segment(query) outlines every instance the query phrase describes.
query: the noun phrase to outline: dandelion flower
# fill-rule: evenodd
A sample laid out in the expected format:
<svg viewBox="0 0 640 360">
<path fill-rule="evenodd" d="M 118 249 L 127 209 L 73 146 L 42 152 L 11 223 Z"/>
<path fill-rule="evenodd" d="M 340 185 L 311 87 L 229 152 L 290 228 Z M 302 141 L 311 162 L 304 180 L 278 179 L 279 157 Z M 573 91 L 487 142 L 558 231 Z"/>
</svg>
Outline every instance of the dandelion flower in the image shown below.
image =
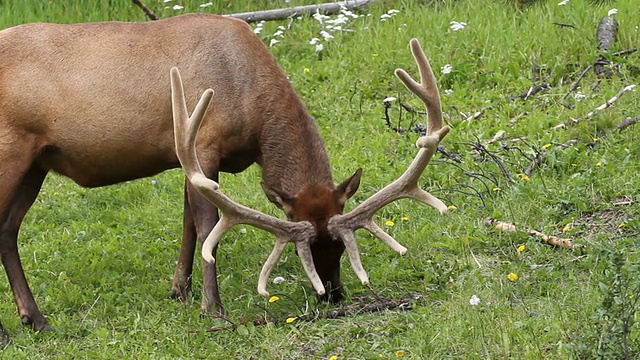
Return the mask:
<svg viewBox="0 0 640 360">
<path fill-rule="evenodd" d="M 618 228 L 622 228 L 627 226 L 627 224 L 625 223 L 620 223 L 618 226 Z"/>
<path fill-rule="evenodd" d="M 469 304 L 473 306 L 475 306 L 479 305 L 480 301 L 481 301 L 479 297 L 478 296 L 474 294 L 469 300 Z"/>
<path fill-rule="evenodd" d="M 303 73 L 304 72 L 306 73 L 310 71 L 310 69 L 306 67 L 303 69 Z"/>
<path fill-rule="evenodd" d="M 405 355 L 405 351 L 403 350 L 397 350 L 395 353 L 396 356 L 399 357 L 403 357 Z"/>
<path fill-rule="evenodd" d="M 291 323 L 295 321 L 295 318 L 293 317 L 289 317 L 286 319 L 286 323 Z"/>
<path fill-rule="evenodd" d="M 513 273 L 509 273 L 507 276 L 507 278 L 511 281 L 517 281 L 519 277 L 518 276 L 517 274 Z"/>
<path fill-rule="evenodd" d="M 548 143 L 542 146 L 545 150 L 546 149 L 552 146 L 552 144 Z"/>
<path fill-rule="evenodd" d="M 492 188 L 492 191 L 497 192 L 503 190 L 499 187 L 496 187 Z"/>
<path fill-rule="evenodd" d="M 526 248 L 527 247 L 523 244 L 519 246 L 518 245 L 517 251 L 519 252 L 523 252 Z"/>
<path fill-rule="evenodd" d="M 338 356 L 337 355 L 333 355 L 329 357 L 329 360 L 338 360 Z"/>
<path fill-rule="evenodd" d="M 520 173 L 516 175 L 524 181 L 528 181 L 530 180 L 529 176 L 525 175 L 527 174 Z"/>
<path fill-rule="evenodd" d="M 277 296 L 271 296 L 268 301 L 270 302 L 268 303 L 272 303 L 277 301 L 281 299 Z"/>
<path fill-rule="evenodd" d="M 448 208 L 450 210 L 456 210 L 457 208 L 457 206 L 453 205 L 449 205 Z"/>
<path fill-rule="evenodd" d="M 596 163 L 597 168 L 598 167 L 601 167 L 603 165 L 602 162 L 600 162 Z"/>
<path fill-rule="evenodd" d="M 569 224 L 568 224 L 566 225 L 562 228 L 563 233 L 564 232 L 567 232 L 571 230 L 572 228 L 573 227 Z"/>
<path fill-rule="evenodd" d="M 409 219 L 409 217 L 408 216 L 404 216 L 400 219 L 403 221 L 408 221 Z"/>
<path fill-rule="evenodd" d="M 385 223 L 386 226 L 394 226 L 395 224 L 393 221 L 389 220 L 388 219 Z"/>
</svg>

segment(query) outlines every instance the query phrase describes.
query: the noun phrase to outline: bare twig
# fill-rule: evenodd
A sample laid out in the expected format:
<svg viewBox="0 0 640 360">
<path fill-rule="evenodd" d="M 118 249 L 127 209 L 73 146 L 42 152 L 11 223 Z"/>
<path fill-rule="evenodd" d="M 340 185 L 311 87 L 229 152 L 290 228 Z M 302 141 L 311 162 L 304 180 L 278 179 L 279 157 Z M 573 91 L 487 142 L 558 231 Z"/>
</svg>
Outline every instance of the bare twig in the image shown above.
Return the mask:
<svg viewBox="0 0 640 360">
<path fill-rule="evenodd" d="M 564 27 L 575 28 L 577 27 L 571 24 L 561 23 L 556 22 L 552 22 L 553 25 L 556 25 L 560 27 Z"/>
<path fill-rule="evenodd" d="M 589 70 L 593 67 L 593 64 L 591 64 L 582 72 L 576 81 L 572 86 L 568 92 L 563 96 L 561 100 L 563 100 L 567 98 L 572 92 L 576 90 L 580 82 L 584 77 Z"/>
<path fill-rule="evenodd" d="M 629 49 L 616 52 L 612 53 L 613 56 L 619 56 L 628 54 L 636 52 L 639 49 L 637 48 L 631 48 L 633 49 Z"/>
<path fill-rule="evenodd" d="M 140 7 L 151 20 L 159 20 L 159 17 L 154 14 L 141 0 L 133 0 L 133 3 Z"/>
</svg>

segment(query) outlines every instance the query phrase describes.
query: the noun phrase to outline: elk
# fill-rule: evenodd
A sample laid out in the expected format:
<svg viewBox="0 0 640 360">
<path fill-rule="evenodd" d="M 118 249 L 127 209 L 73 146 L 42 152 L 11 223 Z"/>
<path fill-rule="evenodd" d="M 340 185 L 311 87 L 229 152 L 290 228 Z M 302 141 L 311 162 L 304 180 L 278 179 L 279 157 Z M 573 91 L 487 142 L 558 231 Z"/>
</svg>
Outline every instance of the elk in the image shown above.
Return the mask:
<svg viewBox="0 0 640 360">
<path fill-rule="evenodd" d="M 276 245 L 259 276 L 259 293 L 266 294 L 266 281 L 287 241 L 294 241 L 311 283 L 322 300 L 339 301 L 342 297 L 339 261 L 345 249 L 361 282 L 369 282 L 361 265 L 353 232 L 364 227 L 400 253 L 407 251 L 370 220 L 375 210 L 400 197 L 414 197 L 445 213 L 447 206 L 416 186 L 418 178 L 449 128 L 443 125 L 439 97 L 433 73 L 416 39 L 411 42 L 411 49 L 418 64 L 422 80 L 419 84 L 402 70 L 395 72 L 402 82 L 425 102 L 430 118 L 428 134 L 418 140 L 418 155 L 404 175 L 347 214 L 342 214 L 345 202 L 355 193 L 360 183 L 361 169 L 337 186 L 333 182 L 328 157 L 316 123 L 263 43 L 243 21 L 209 14 L 188 14 L 164 20 L 140 23 L 112 22 L 61 25 L 38 23 L 21 25 L 0 31 L 0 238 L 0 254 L 22 323 L 40 331 L 49 327 L 30 290 L 19 257 L 17 241 L 20 224 L 36 197 L 49 170 L 68 177 L 83 187 L 99 187 L 150 176 L 183 165 L 186 173 L 182 240 L 170 297 L 185 300 L 192 287 L 191 277 L 197 240 L 203 240 L 203 312 L 224 311 L 219 295 L 215 262 L 218 241 L 226 229 L 238 222 L 252 224 L 276 233 Z M 287 220 L 277 220 L 234 203 L 220 193 L 217 183 L 219 172 L 239 173 L 255 162 L 262 168 L 262 186 L 269 200 L 285 211 Z M 188 106 L 195 104 L 200 93 L 204 94 L 191 118 L 186 115 Z M 214 90 L 216 102 L 207 109 Z M 217 206 L 224 214 L 219 222 Z M 7 335 L 0 324 L 0 335 Z"/>
</svg>

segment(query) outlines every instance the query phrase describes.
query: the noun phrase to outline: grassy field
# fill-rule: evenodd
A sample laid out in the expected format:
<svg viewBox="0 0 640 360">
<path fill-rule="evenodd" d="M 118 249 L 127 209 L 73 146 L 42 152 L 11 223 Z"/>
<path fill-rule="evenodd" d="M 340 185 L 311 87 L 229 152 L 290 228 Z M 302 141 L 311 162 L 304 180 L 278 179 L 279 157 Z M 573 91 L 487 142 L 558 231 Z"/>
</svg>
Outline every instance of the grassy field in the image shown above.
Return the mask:
<svg viewBox="0 0 640 360">
<path fill-rule="evenodd" d="M 400 103 L 422 110 L 422 105 L 392 74 L 397 66 L 417 74 L 408 47 L 410 37 L 420 39 L 438 78 L 446 120 L 453 129 L 422 178 L 423 187 L 445 201 L 451 210 L 445 217 L 417 202 L 402 199 L 378 212 L 377 221 L 410 251 L 402 258 L 366 232 L 358 233 L 363 261 L 378 295 L 391 300 L 417 296 L 409 312 L 396 309 L 329 319 L 313 318 L 314 313 L 332 308 L 316 301 L 292 246 L 286 252 L 272 276 L 283 276 L 287 281 L 267 288 L 281 299 L 272 303 L 256 292 L 257 275 L 274 242 L 270 235 L 252 228 L 236 228 L 225 236 L 218 253 L 221 293 L 236 330 L 208 332 L 208 328 L 230 325 L 220 319 L 200 318 L 200 267 L 196 265 L 194 298 L 184 303 L 168 299 L 181 233 L 183 175 L 179 169 L 150 178 L 100 189 L 85 190 L 63 177 L 50 175 L 20 231 L 20 249 L 25 271 L 37 301 L 56 331 L 36 333 L 21 325 L 7 280 L 0 282 L 0 317 L 13 342 L 0 353 L 2 359 L 233 359 L 542 359 L 636 358 L 640 351 L 640 336 L 637 325 L 640 292 L 638 239 L 640 235 L 640 124 L 617 130 L 620 121 L 640 116 L 638 88 L 626 92 L 608 108 L 588 114 L 626 87 L 640 82 L 640 58 L 637 52 L 614 56 L 614 52 L 639 47 L 640 23 L 636 0 L 621 0 L 600 6 L 584 0 L 538 2 L 534 7 L 518 8 L 513 2 L 492 0 L 462 1 L 380 1 L 352 16 L 292 19 L 255 25 L 318 122 L 332 160 L 335 180 L 342 181 L 358 167 L 364 167 L 362 187 L 347 207 L 351 208 L 402 173 L 415 153 L 415 124 L 426 123 L 424 115 L 408 112 Z M 142 11 L 128 0 L 24 1 L 13 0 L 0 2 L 0 28 L 27 22 L 147 21 Z M 145 1 L 161 18 L 188 12 L 228 13 L 288 6 L 284 1 L 228 1 L 201 8 L 204 1 Z M 259 189 L 260 169 L 253 167 L 240 175 L 221 175 L 222 190 L 247 205 L 281 216 Z M 490 217 L 587 245 L 577 250 L 555 248 L 524 232 L 501 232 L 483 224 Z M 596 30 L 599 20 L 616 7 L 619 35 L 610 52 L 597 51 Z M 343 275 L 349 304 L 376 300 L 374 294 L 359 283 L 344 258 Z M 607 76 L 597 77 L 592 70 L 579 75 L 601 55 L 613 64 L 606 66 Z M 280 321 L 257 327 L 251 322 L 264 314 Z M 508 100 L 544 83 L 540 92 Z"/>
</svg>

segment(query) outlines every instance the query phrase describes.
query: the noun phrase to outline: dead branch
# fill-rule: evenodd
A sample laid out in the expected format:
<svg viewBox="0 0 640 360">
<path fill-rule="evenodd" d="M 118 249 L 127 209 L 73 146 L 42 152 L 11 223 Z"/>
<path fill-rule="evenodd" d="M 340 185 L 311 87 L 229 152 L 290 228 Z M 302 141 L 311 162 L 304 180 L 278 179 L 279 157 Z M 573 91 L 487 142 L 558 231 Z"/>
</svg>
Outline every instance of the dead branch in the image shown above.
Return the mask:
<svg viewBox="0 0 640 360">
<path fill-rule="evenodd" d="M 623 50 L 616 52 L 612 53 L 613 56 L 619 56 L 628 54 L 636 52 L 639 49 L 637 48 L 633 48 L 631 49 Z"/>
<path fill-rule="evenodd" d="M 532 86 L 524 92 L 514 95 L 508 97 L 503 100 L 496 101 L 493 103 L 482 108 L 476 112 L 472 115 L 467 117 L 464 121 L 469 121 L 474 120 L 480 118 L 484 114 L 486 110 L 490 109 L 500 104 L 501 102 L 506 101 L 511 102 L 517 99 L 521 99 L 526 100 L 530 97 L 533 96 L 539 92 L 544 89 L 548 89 L 549 85 L 545 82 L 541 84 L 532 84 Z"/>
<path fill-rule="evenodd" d="M 373 313 L 386 310 L 397 309 L 403 311 L 408 311 L 412 309 L 411 303 L 422 298 L 422 295 L 413 295 L 398 300 L 388 299 L 377 297 L 376 301 L 372 302 L 369 299 L 361 298 L 358 304 L 346 305 L 339 308 L 322 311 L 316 311 L 305 314 L 280 318 L 276 317 L 268 318 L 264 316 L 259 316 L 251 323 L 255 326 L 261 326 L 270 323 L 279 323 L 295 321 L 312 322 L 319 319 L 333 319 L 365 313 Z M 246 319 L 242 318 L 236 323 L 229 320 L 225 318 L 222 319 L 231 325 L 211 327 L 205 330 L 207 332 L 217 332 L 237 329 L 239 325 L 243 325 L 247 323 Z M 201 330 L 195 330 L 190 333 L 197 333 Z"/>
<path fill-rule="evenodd" d="M 151 20 L 159 20 L 159 17 L 154 14 L 141 0 L 133 0 L 133 3 L 141 8 L 145 13 Z"/>
<path fill-rule="evenodd" d="M 623 88 L 611 98 L 604 103 L 587 114 L 581 118 L 571 119 L 574 124 L 579 122 L 579 121 L 588 119 L 594 116 L 598 112 L 606 109 L 613 105 L 613 103 L 617 101 L 625 92 L 632 90 L 638 85 L 633 84 L 627 86 Z M 555 130 L 566 128 L 568 124 L 562 123 L 555 126 L 554 127 Z"/>
<path fill-rule="evenodd" d="M 574 243 L 573 240 L 566 238 L 561 238 L 559 237 L 546 235 L 536 230 L 532 229 L 525 230 L 525 232 L 530 235 L 539 237 L 542 241 L 550 245 L 570 249 L 574 249 L 583 247 L 586 245 Z M 491 227 L 491 226 L 498 230 L 512 232 L 520 231 L 515 224 L 505 222 L 489 217 L 484 220 L 485 226 Z"/>
<path fill-rule="evenodd" d="M 572 92 L 576 90 L 580 82 L 585 76 L 588 71 L 593 67 L 593 65 L 589 65 L 580 75 L 570 89 L 561 99 L 562 100 L 566 99 Z"/>
<path fill-rule="evenodd" d="M 614 130 L 622 131 L 624 129 L 638 122 L 640 122 L 640 116 L 635 116 L 637 117 L 629 117 L 624 120 L 614 127 Z"/>
<path fill-rule="evenodd" d="M 351 10 L 365 6 L 376 1 L 377 0 L 348 0 L 350 1 L 345 1 L 311 5 L 298 6 L 287 8 L 248 12 L 224 15 L 231 17 L 241 19 L 249 23 L 261 21 L 281 20 L 291 17 L 312 14 L 318 12 L 322 12 L 327 15 L 338 13 L 343 8 Z"/>
</svg>

